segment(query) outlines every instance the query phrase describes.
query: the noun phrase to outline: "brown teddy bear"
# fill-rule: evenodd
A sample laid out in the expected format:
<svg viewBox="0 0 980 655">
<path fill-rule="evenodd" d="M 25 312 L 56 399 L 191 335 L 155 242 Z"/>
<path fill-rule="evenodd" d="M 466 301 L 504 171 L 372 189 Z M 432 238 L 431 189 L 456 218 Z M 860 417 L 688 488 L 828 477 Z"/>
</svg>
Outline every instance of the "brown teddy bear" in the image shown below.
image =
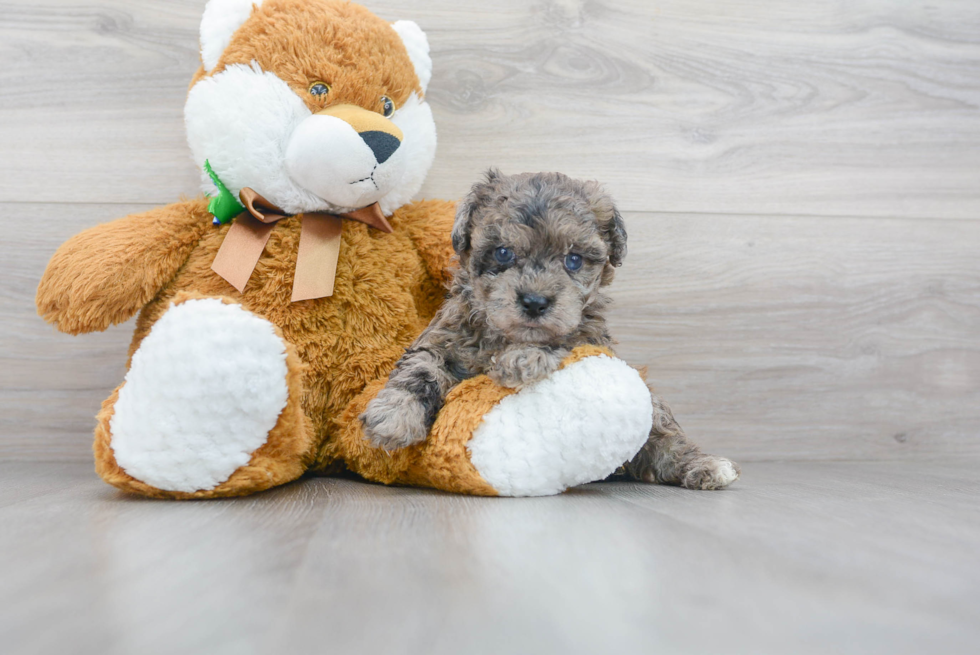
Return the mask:
<svg viewBox="0 0 980 655">
<path fill-rule="evenodd" d="M 426 442 L 392 452 L 370 447 L 356 418 L 381 387 L 406 346 L 422 331 L 441 303 L 453 251 L 450 241 L 454 202 L 413 201 L 433 160 L 437 133 L 424 95 L 432 71 L 425 34 L 411 21 L 386 22 L 359 6 L 337 0 L 210 0 L 205 10 L 200 31 L 202 66 L 192 80 L 185 108 L 188 141 L 209 197 L 181 202 L 90 228 L 66 242 L 52 258 L 36 293 L 39 314 L 71 335 L 104 329 L 138 315 L 125 381 L 104 401 L 95 434 L 96 471 L 110 484 L 146 496 L 180 498 L 243 495 L 285 483 L 309 471 L 324 474 L 349 469 L 373 481 L 427 486 L 476 495 L 543 495 L 609 475 L 643 446 L 652 423 L 650 395 L 636 371 L 599 348 L 578 349 L 547 381 L 519 392 L 499 387 L 482 375 L 465 381 L 451 392 Z M 534 426 L 523 422 L 530 408 L 538 419 Z"/>
</svg>

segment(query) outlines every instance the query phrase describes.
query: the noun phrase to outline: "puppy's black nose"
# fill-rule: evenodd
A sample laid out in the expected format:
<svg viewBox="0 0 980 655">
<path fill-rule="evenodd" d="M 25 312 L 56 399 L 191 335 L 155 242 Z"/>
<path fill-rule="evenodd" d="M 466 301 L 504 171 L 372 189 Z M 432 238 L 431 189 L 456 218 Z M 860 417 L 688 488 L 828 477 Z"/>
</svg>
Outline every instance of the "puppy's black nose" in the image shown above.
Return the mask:
<svg viewBox="0 0 980 655">
<path fill-rule="evenodd" d="M 524 313 L 533 318 L 539 317 L 546 311 L 550 304 L 550 300 L 540 295 L 532 293 L 520 294 L 520 300 Z"/>
<path fill-rule="evenodd" d="M 383 163 L 393 155 L 400 145 L 400 140 L 392 135 L 382 131 L 368 131 L 360 133 L 360 137 L 368 145 L 374 154 L 379 164 Z"/>
</svg>

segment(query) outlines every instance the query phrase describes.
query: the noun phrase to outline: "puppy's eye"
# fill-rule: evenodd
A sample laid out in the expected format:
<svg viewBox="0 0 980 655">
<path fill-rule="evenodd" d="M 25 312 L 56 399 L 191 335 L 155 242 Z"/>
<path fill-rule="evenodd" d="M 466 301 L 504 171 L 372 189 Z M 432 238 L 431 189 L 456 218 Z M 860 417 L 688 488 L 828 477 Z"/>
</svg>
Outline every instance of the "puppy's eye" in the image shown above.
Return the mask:
<svg viewBox="0 0 980 655">
<path fill-rule="evenodd" d="M 317 81 L 310 84 L 308 90 L 311 95 L 318 96 L 323 96 L 329 93 L 330 89 L 330 85 L 325 83 L 321 81 Z"/>
<path fill-rule="evenodd" d="M 566 255 L 564 262 L 565 267 L 570 271 L 576 271 L 580 269 L 583 264 L 583 260 L 582 256 L 574 253 L 569 253 L 571 254 Z"/>
<path fill-rule="evenodd" d="M 382 96 L 381 101 L 383 110 L 383 114 L 386 118 L 390 118 L 396 110 L 394 102 L 386 96 Z"/>
<path fill-rule="evenodd" d="M 514 252 L 510 248 L 500 247 L 494 251 L 494 259 L 500 264 L 508 264 L 513 262 L 515 258 Z"/>
</svg>

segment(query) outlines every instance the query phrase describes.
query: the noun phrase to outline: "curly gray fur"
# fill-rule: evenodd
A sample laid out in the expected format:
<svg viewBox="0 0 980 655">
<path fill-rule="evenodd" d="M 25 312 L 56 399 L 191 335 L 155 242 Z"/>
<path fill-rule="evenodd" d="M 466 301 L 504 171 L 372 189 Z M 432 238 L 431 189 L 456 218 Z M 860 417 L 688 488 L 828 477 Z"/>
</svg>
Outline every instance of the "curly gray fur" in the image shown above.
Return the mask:
<svg viewBox="0 0 980 655">
<path fill-rule="evenodd" d="M 400 359 L 387 384 L 360 417 L 368 438 L 379 447 L 399 448 L 424 440 L 450 388 L 469 377 L 484 373 L 503 386 L 519 388 L 549 376 L 574 347 L 587 344 L 612 346 L 604 312 L 610 300 L 604 292 L 626 254 L 627 235 L 622 217 L 598 183 L 575 180 L 557 172 L 504 176 L 492 168 L 459 205 L 451 238 L 459 261 L 447 298 L 430 324 Z M 654 419 L 649 442 L 619 473 L 634 479 L 704 489 L 725 487 L 739 475 L 735 464 L 704 454 L 686 438 L 664 402 L 653 394 Z"/>
</svg>

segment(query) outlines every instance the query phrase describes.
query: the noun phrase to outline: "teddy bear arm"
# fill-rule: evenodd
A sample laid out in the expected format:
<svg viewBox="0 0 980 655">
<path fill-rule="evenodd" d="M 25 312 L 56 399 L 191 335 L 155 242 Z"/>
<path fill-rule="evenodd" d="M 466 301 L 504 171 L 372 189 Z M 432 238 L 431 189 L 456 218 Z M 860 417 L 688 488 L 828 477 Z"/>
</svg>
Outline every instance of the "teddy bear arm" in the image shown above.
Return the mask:
<svg viewBox="0 0 980 655">
<path fill-rule="evenodd" d="M 43 274 L 36 296 L 37 312 L 61 331 L 72 334 L 100 331 L 129 319 L 152 299 L 175 275 L 211 224 L 204 199 L 171 204 L 93 227 L 71 238 L 56 251 Z"/>
<path fill-rule="evenodd" d="M 454 253 L 450 237 L 455 215 L 456 202 L 441 200 L 422 200 L 405 206 L 396 211 L 395 218 L 406 230 L 425 262 L 429 276 L 441 283 L 448 282 L 451 277 L 450 266 Z"/>
</svg>

